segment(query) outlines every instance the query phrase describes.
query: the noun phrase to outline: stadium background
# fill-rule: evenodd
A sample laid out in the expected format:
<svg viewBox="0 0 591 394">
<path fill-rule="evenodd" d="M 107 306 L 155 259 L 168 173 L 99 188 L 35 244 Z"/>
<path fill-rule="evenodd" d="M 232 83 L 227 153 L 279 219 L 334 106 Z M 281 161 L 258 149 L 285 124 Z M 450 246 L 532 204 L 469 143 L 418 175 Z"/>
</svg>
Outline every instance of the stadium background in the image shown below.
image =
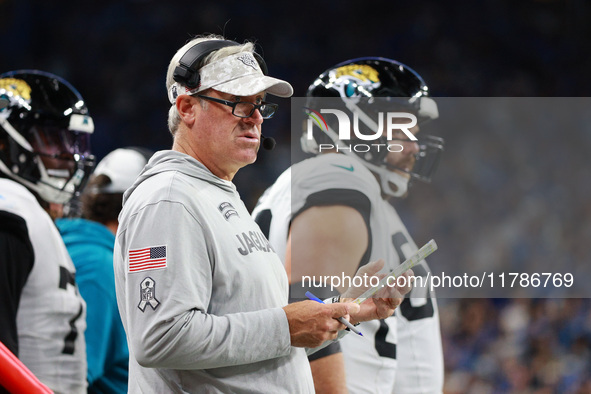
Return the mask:
<svg viewBox="0 0 591 394">
<path fill-rule="evenodd" d="M 95 120 L 94 151 L 99 159 L 118 146 L 138 145 L 157 150 L 170 148 L 171 138 L 166 128 L 168 105 L 164 85 L 166 69 L 171 56 L 194 34 L 205 32 L 220 33 L 235 40 L 257 39 L 272 74 L 292 82 L 296 96 L 303 96 L 309 83 L 323 70 L 342 60 L 364 56 L 385 56 L 407 63 L 425 78 L 434 96 L 449 97 L 521 96 L 526 97 L 586 97 L 591 93 L 591 23 L 591 3 L 584 0 L 488 0 L 479 2 L 459 1 L 334 1 L 289 3 L 262 1 L 89 1 L 0 0 L 0 72 L 23 68 L 37 68 L 63 76 L 81 91 Z M 448 148 L 434 183 L 415 187 L 409 199 L 395 203 L 419 245 L 434 237 L 442 247 L 430 264 L 453 264 L 455 259 L 474 261 L 516 261 L 533 269 L 542 261 L 559 265 L 562 261 L 591 262 L 587 246 L 591 235 L 590 171 L 591 133 L 589 127 L 541 135 L 530 129 L 504 145 L 482 133 L 444 135 Z M 446 365 L 446 393 L 486 392 L 591 392 L 591 305 L 588 299 L 444 299 L 441 306 Z M 265 123 L 264 133 L 279 140 L 273 152 L 262 152 L 257 163 L 240 171 L 234 180 L 250 209 L 262 191 L 289 165 L 289 100 L 275 99 L 281 107 L 276 118 Z M 516 219 L 514 212 L 528 212 Z M 585 282 L 591 278 L 584 276 L 575 279 Z"/>
</svg>

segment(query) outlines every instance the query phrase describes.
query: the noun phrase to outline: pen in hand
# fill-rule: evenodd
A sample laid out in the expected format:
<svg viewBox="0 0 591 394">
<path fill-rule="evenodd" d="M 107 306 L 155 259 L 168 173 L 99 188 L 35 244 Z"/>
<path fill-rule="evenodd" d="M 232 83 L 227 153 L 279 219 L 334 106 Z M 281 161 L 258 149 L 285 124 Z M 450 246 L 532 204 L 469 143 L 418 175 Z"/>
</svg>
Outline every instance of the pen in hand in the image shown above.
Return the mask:
<svg viewBox="0 0 591 394">
<path fill-rule="evenodd" d="M 350 330 L 355 333 L 361 336 L 364 336 L 361 332 L 356 329 L 356 327 L 343 317 L 340 317 L 336 319 L 343 324 Z M 307 291 L 305 294 L 309 299 L 320 303 L 325 304 L 322 300 L 313 295 L 311 292 Z"/>
</svg>

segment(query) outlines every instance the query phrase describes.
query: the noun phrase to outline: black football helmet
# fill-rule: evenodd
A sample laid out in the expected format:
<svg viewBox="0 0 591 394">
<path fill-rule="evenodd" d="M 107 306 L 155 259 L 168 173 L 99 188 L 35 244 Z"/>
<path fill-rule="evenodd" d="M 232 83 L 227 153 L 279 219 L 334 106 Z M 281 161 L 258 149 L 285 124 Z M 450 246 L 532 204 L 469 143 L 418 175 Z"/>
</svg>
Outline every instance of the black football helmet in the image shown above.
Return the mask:
<svg viewBox="0 0 591 394">
<path fill-rule="evenodd" d="M 0 153 L 0 171 L 33 191 L 38 197 L 47 202 L 63 204 L 70 200 L 84 185 L 94 166 L 94 159 L 90 151 L 90 136 L 94 130 L 94 125 L 84 101 L 76 89 L 65 80 L 53 74 L 36 70 L 20 70 L 0 74 Z"/>
<path fill-rule="evenodd" d="M 378 57 L 365 57 L 346 61 L 338 64 L 323 72 L 309 87 L 307 93 L 307 106 L 312 108 L 320 106 L 323 98 L 340 98 L 344 104 L 340 107 L 359 118 L 359 128 L 366 130 L 365 134 L 375 134 L 377 126 L 374 120 L 379 111 L 402 111 L 414 114 L 419 125 L 438 117 L 438 108 L 434 100 L 429 97 L 429 90 L 422 77 L 408 66 L 390 59 Z M 406 195 L 410 178 L 430 182 L 445 143 L 440 137 L 417 135 L 419 148 L 414 167 L 410 171 L 395 167 L 386 162 L 388 151 L 384 149 L 374 149 L 358 153 L 350 149 L 344 153 L 356 155 L 363 160 L 364 165 L 380 178 L 382 191 L 389 196 L 400 197 Z M 301 141 L 302 148 L 306 153 L 318 154 L 320 144 L 353 145 L 355 140 L 343 141 L 338 139 L 338 135 L 328 127 L 329 131 L 323 131 L 316 127 L 311 140 L 305 131 Z M 377 143 L 388 144 L 386 136 L 378 138 Z M 409 175 L 404 176 L 401 172 Z"/>
</svg>

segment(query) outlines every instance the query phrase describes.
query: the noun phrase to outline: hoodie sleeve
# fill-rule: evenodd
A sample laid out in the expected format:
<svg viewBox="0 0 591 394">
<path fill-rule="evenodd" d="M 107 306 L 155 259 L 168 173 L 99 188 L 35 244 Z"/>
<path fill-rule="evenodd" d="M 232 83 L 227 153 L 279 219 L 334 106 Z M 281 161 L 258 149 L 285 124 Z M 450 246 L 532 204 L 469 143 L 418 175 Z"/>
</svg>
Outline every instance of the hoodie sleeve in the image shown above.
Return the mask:
<svg viewBox="0 0 591 394">
<path fill-rule="evenodd" d="M 119 303 L 127 333 L 131 354 L 142 367 L 178 369 L 205 369 L 252 363 L 288 355 L 291 350 L 288 323 L 284 312 L 280 307 L 219 315 L 210 313 L 215 260 L 214 254 L 215 240 L 210 239 L 199 220 L 181 202 L 161 201 L 145 207 L 129 218 L 126 228 L 118 234 L 115 250 L 115 266 Z M 133 256 L 149 256 L 142 260 Z"/>
</svg>

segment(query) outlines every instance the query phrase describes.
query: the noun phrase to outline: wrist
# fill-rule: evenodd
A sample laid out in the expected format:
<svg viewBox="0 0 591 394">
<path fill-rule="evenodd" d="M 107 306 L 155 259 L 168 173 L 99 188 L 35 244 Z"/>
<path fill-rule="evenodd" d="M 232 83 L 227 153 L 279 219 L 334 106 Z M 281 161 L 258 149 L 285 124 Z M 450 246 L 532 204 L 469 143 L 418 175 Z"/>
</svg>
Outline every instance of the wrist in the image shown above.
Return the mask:
<svg viewBox="0 0 591 394">
<path fill-rule="evenodd" d="M 324 303 L 327 304 L 332 304 L 341 302 L 341 296 L 339 295 L 332 297 L 324 300 Z"/>
<path fill-rule="evenodd" d="M 347 302 L 351 302 L 354 300 L 350 298 L 342 298 L 340 294 L 336 296 L 324 300 L 325 305 L 326 304 L 332 304 L 342 302 L 346 303 Z M 354 318 L 354 315 L 350 315 L 350 320 L 349 318 L 350 323 L 354 326 L 358 326 L 361 322 Z M 350 331 L 350 328 L 346 328 L 347 331 Z"/>
</svg>

